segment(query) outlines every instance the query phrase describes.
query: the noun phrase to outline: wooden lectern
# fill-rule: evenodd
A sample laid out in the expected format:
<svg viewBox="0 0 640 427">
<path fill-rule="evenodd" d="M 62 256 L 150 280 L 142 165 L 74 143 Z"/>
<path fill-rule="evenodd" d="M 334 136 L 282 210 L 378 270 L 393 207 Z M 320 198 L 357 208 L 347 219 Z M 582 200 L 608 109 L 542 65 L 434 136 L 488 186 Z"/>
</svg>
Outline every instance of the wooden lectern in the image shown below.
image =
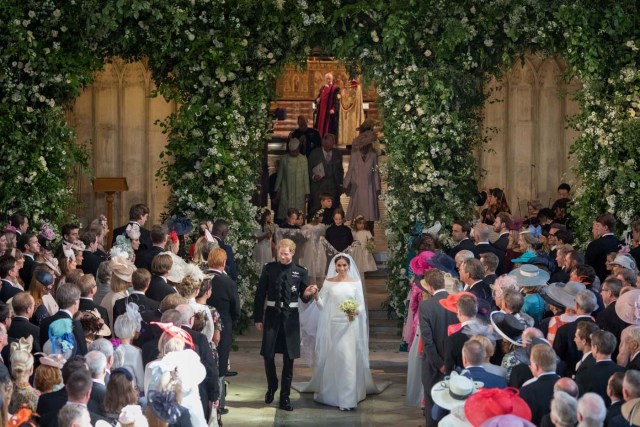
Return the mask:
<svg viewBox="0 0 640 427">
<path fill-rule="evenodd" d="M 119 192 L 128 191 L 128 185 L 125 177 L 101 177 L 99 178 L 95 178 L 93 182 L 93 189 L 95 193 L 106 193 L 107 211 L 107 219 L 109 230 L 109 232 L 104 243 L 105 249 L 109 249 L 111 247 L 113 228 L 114 230 L 113 215 L 113 209 L 114 193 Z"/>
</svg>

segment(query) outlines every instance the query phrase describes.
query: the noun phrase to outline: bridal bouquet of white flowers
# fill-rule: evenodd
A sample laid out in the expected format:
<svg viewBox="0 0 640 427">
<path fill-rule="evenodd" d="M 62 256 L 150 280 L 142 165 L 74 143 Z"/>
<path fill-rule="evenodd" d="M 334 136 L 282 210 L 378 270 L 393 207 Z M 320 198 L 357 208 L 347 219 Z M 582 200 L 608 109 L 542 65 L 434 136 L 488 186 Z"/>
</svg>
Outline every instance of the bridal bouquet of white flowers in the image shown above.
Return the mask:
<svg viewBox="0 0 640 427">
<path fill-rule="evenodd" d="M 355 314 L 357 313 L 359 305 L 358 304 L 355 300 L 352 299 L 348 299 L 344 301 L 339 305 L 340 310 L 347 314 L 348 316 L 350 321 L 351 321 L 355 318 Z"/>
</svg>

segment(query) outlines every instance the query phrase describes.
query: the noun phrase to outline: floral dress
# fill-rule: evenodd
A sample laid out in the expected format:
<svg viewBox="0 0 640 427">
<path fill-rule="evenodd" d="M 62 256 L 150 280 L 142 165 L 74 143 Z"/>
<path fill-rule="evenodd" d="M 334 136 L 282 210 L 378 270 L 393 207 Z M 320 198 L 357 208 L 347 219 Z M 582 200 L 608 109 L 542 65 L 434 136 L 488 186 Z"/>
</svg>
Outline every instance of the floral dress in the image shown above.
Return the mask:
<svg viewBox="0 0 640 427">
<path fill-rule="evenodd" d="M 31 411 L 35 412 L 37 407 L 38 401 L 41 393 L 36 389 L 27 383 L 26 385 L 20 385 L 14 384 L 13 390 L 10 403 L 8 410 L 9 413 L 16 413 L 25 404 Z"/>
</svg>

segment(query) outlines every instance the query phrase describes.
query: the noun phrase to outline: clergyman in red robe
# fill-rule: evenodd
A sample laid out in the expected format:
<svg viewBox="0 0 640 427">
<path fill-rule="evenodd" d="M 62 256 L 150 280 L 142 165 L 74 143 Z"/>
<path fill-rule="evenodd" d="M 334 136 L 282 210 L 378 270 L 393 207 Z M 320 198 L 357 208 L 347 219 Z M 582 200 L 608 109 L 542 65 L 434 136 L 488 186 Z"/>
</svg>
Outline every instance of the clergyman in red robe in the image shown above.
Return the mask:
<svg viewBox="0 0 640 427">
<path fill-rule="evenodd" d="M 321 137 L 328 133 L 335 135 L 337 138 L 338 132 L 339 110 L 339 95 L 340 89 L 333 81 L 333 76 L 330 72 L 325 75 L 325 84 L 321 89 L 316 101 L 316 114 L 315 129 L 317 129 Z"/>
</svg>

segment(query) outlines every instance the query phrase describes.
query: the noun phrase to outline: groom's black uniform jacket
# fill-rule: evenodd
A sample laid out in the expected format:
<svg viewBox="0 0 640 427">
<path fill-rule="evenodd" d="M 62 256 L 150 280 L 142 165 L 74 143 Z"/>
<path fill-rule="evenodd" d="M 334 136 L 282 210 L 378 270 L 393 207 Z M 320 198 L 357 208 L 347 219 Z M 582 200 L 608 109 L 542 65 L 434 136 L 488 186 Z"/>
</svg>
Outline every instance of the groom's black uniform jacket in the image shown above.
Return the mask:
<svg viewBox="0 0 640 427">
<path fill-rule="evenodd" d="M 300 358 L 300 321 L 297 307 L 289 307 L 292 303 L 297 304 L 299 298 L 306 303 L 311 299 L 303 296 L 308 284 L 308 274 L 306 269 L 294 263 L 284 265 L 277 261 L 265 264 L 258 285 L 254 305 L 254 319 L 256 323 L 263 322 L 263 337 L 260 355 L 272 359 L 276 353 L 282 353 L 286 350 L 291 359 Z M 264 306 L 267 301 L 274 302 L 276 306 Z"/>
</svg>

